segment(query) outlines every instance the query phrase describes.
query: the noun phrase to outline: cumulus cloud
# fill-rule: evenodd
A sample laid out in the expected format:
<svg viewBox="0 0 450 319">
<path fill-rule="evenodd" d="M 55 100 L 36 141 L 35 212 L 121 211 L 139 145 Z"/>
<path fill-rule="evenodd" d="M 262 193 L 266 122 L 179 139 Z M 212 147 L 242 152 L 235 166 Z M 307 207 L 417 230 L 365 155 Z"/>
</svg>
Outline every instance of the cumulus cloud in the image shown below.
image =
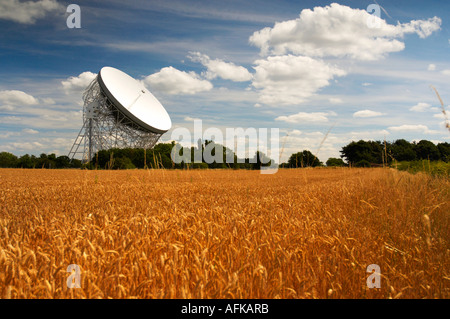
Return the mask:
<svg viewBox="0 0 450 319">
<path fill-rule="evenodd" d="M 442 119 L 446 119 L 446 116 L 442 113 L 437 113 L 439 114 L 434 114 L 433 117 L 435 118 Z"/>
<path fill-rule="evenodd" d="M 357 140 L 372 140 L 385 139 L 383 138 L 390 134 L 390 132 L 384 129 L 380 130 L 361 131 L 353 132 L 355 131 L 350 132 L 349 136 L 350 140 L 356 141 Z"/>
<path fill-rule="evenodd" d="M 311 132 L 305 133 L 305 135 L 313 137 L 323 137 L 324 135 L 324 133 L 317 131 L 315 132 Z"/>
<path fill-rule="evenodd" d="M 328 116 L 334 116 L 337 114 L 333 112 L 313 112 L 309 113 L 305 112 L 299 112 L 299 113 L 287 116 L 280 116 L 274 119 L 277 121 L 283 121 L 289 123 L 295 124 L 305 122 L 309 122 L 322 123 L 327 122 L 329 121 Z"/>
<path fill-rule="evenodd" d="M 41 99 L 42 103 L 49 105 L 51 105 L 55 104 L 55 101 L 51 98 L 43 98 Z"/>
<path fill-rule="evenodd" d="M 3 116 L 1 117 L 0 118 L 0 123 L 19 122 L 22 121 L 22 118 L 15 116 Z"/>
<path fill-rule="evenodd" d="M 440 29 L 441 19 L 437 17 L 426 20 L 413 20 L 408 23 L 393 25 L 387 23 L 383 20 L 370 14 L 366 10 L 354 9 L 336 3 L 323 7 L 316 7 L 312 10 L 306 9 L 301 11 L 299 18 L 276 23 L 272 28 L 268 27 L 254 33 L 249 39 L 251 44 L 260 48 L 262 55 L 273 54 L 277 55 L 289 53 L 298 54 L 314 57 L 341 57 L 346 56 L 360 60 L 377 60 L 389 53 L 401 51 L 405 48 L 405 44 L 399 40 L 409 33 L 416 33 L 420 38 L 425 38 L 435 31 Z M 379 27 L 370 27 L 367 21 L 371 21 L 378 18 Z"/>
<path fill-rule="evenodd" d="M 38 131 L 33 129 L 27 128 L 25 129 L 23 129 L 22 132 L 28 134 L 37 134 L 40 132 Z"/>
<path fill-rule="evenodd" d="M 12 111 L 15 105 L 16 106 L 33 105 L 38 104 L 38 100 L 32 96 L 22 91 L 14 90 L 5 90 L 0 92 L 0 108 L 4 110 Z"/>
<path fill-rule="evenodd" d="M 373 117 L 380 116 L 384 115 L 384 113 L 368 110 L 362 110 L 354 113 L 353 116 L 355 118 L 368 118 Z"/>
<path fill-rule="evenodd" d="M 344 76 L 346 72 L 336 67 L 328 65 L 322 61 L 313 59 L 309 57 L 288 55 L 281 56 L 273 56 L 255 61 L 255 72 L 252 84 L 255 88 L 259 90 L 259 102 L 271 105 L 291 105 L 301 103 L 311 96 L 319 89 L 329 85 L 329 81 L 336 76 Z"/>
<path fill-rule="evenodd" d="M 299 129 L 296 129 L 292 130 L 290 133 L 289 131 L 289 136 L 297 136 L 302 135 L 302 131 L 298 130 Z"/>
<path fill-rule="evenodd" d="M 15 107 L 10 105 L 0 105 L 0 110 L 5 111 L 11 111 L 15 110 Z"/>
<path fill-rule="evenodd" d="M 436 69 L 436 65 L 434 64 L 429 64 L 427 70 L 430 71 L 435 71 Z"/>
<path fill-rule="evenodd" d="M 204 74 L 205 77 L 210 80 L 220 77 L 220 78 L 237 82 L 241 82 L 250 81 L 252 78 L 252 74 L 245 68 L 241 66 L 238 66 L 233 63 L 229 62 L 225 62 L 220 59 L 212 59 L 208 56 L 199 52 L 190 52 L 188 58 L 195 62 L 199 62 L 207 68 L 207 70 Z"/>
<path fill-rule="evenodd" d="M 430 104 L 421 102 L 417 104 L 409 109 L 411 111 L 416 112 L 420 112 L 435 111 L 439 110 L 438 108 L 430 106 L 432 105 Z"/>
<path fill-rule="evenodd" d="M 159 91 L 169 94 L 194 94 L 199 92 L 212 90 L 213 86 L 209 81 L 201 79 L 199 75 L 194 72 L 184 72 L 170 66 L 163 68 L 158 72 L 148 76 L 144 79 L 144 83 Z"/>
<path fill-rule="evenodd" d="M 29 151 L 31 150 L 42 149 L 43 146 L 44 148 L 44 145 L 38 142 L 13 142 L 4 146 L 6 149 L 11 150 L 15 150 L 13 151 L 20 150 L 24 150 Z"/>
<path fill-rule="evenodd" d="M 332 104 L 339 104 L 343 103 L 343 100 L 340 98 L 329 98 L 328 101 Z"/>
<path fill-rule="evenodd" d="M 65 12 L 65 8 L 55 0 L 24 1 L 22 2 L 18 0 L 2 0 L 0 3 L 0 19 L 8 20 L 24 24 L 34 24 L 37 20 L 46 16 L 50 12 L 56 11 Z"/>
<path fill-rule="evenodd" d="M 450 69 L 444 69 L 446 70 L 442 70 L 441 73 L 444 75 L 450 76 Z"/>
<path fill-rule="evenodd" d="M 435 114 L 433 116 L 434 118 L 443 119 L 447 119 L 449 114 L 450 114 L 450 105 L 446 107 L 448 108 L 446 109 L 441 109 L 441 113 Z M 440 108 L 435 108 L 438 109 Z"/>
<path fill-rule="evenodd" d="M 202 120 L 199 118 L 193 118 L 189 116 L 187 116 L 183 119 L 188 122 L 193 122 L 197 120 Z"/>
<path fill-rule="evenodd" d="M 429 36 L 434 32 L 440 29 L 440 24 L 441 26 L 442 20 L 436 16 L 427 20 L 413 20 L 409 23 L 402 24 L 398 24 L 396 28 L 400 27 L 403 31 L 402 34 L 412 33 L 416 33 L 421 38 L 425 38 Z"/>
<path fill-rule="evenodd" d="M 320 160 L 325 161 L 330 157 L 339 157 L 339 148 L 342 144 L 342 138 L 335 135 L 331 133 L 327 135 L 327 137 L 324 141 L 324 134 L 320 132 L 308 132 L 300 134 L 293 134 L 292 131 L 286 139 L 282 138 L 287 142 L 284 145 L 284 149 L 282 159 L 282 161 L 287 161 L 290 155 L 304 149 L 310 150 L 314 155 L 318 156 Z"/>
<path fill-rule="evenodd" d="M 83 92 L 96 76 L 97 75 L 89 71 L 86 71 L 75 77 L 75 76 L 70 77 L 66 80 L 61 82 L 66 94 L 71 94 Z"/>
<path fill-rule="evenodd" d="M 404 124 L 406 125 L 396 126 L 392 126 L 388 128 L 390 131 L 397 132 L 408 132 L 415 133 L 432 134 L 437 132 L 438 131 L 430 130 L 427 126 L 420 124 L 416 125 L 412 125 Z"/>
</svg>

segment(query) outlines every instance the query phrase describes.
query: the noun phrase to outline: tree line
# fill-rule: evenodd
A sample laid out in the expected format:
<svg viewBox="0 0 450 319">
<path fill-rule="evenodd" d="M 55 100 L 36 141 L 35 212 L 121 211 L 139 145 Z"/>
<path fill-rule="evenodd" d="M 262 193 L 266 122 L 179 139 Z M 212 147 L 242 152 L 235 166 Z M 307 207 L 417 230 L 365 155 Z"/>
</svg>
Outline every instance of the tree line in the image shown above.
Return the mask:
<svg viewBox="0 0 450 319">
<path fill-rule="evenodd" d="M 399 139 L 393 142 L 381 141 L 369 141 L 359 140 L 358 142 L 353 141 L 342 148 L 340 158 L 330 158 L 325 162 L 326 166 L 342 166 L 365 167 L 390 165 L 394 162 L 398 162 L 424 160 L 450 162 L 450 144 L 446 142 L 436 144 L 427 140 L 422 140 L 418 142 L 409 142 L 403 139 Z M 280 164 L 280 167 L 290 168 L 305 167 L 316 167 L 324 165 L 318 158 L 309 151 L 305 150 L 291 155 L 287 163 Z"/>
<path fill-rule="evenodd" d="M 231 149 L 219 144 L 215 144 L 214 141 L 205 140 L 201 147 L 202 152 L 209 147 L 213 156 L 217 157 L 221 157 L 222 161 L 207 163 L 202 156 L 202 162 L 195 163 L 197 153 L 200 147 L 181 147 L 179 153 L 183 156 L 183 160 L 177 163 L 172 160 L 171 153 L 176 143 L 160 143 L 156 145 L 152 149 L 134 148 L 116 148 L 98 151 L 87 164 L 78 159 L 71 159 L 67 156 L 57 156 L 54 154 L 48 154 L 42 153 L 39 157 L 27 154 L 18 157 L 8 152 L 0 152 L 0 168 L 78 168 L 101 169 L 128 169 L 143 168 L 157 169 L 161 168 L 168 169 L 187 169 L 191 168 L 202 169 L 230 168 L 237 169 L 259 169 L 263 166 L 268 166 L 274 162 L 263 153 L 258 151 L 250 158 L 239 159 Z M 220 152 L 217 156 L 215 152 Z M 231 153 L 231 160 L 226 160 L 230 158 Z"/>
<path fill-rule="evenodd" d="M 349 165 L 363 167 L 375 164 L 382 165 L 389 165 L 394 162 L 413 161 L 422 160 L 450 162 L 450 144 L 446 142 L 435 144 L 433 142 L 426 140 L 411 143 L 403 139 L 399 139 L 393 142 L 377 141 L 365 141 L 361 140 L 357 142 L 352 142 L 342 148 L 340 152 L 342 157 Z"/>
<path fill-rule="evenodd" d="M 148 150 L 136 148 L 101 150 L 94 155 L 89 164 L 83 164 L 81 160 L 77 159 L 72 160 L 68 157 L 42 153 L 39 157 L 27 154 L 19 157 L 7 152 L 0 152 L 0 167 L 5 168 L 76 168 L 107 169 L 162 168 L 171 169 L 206 168 L 213 169 L 220 168 L 243 169 L 259 169 L 263 166 L 268 166 L 275 161 L 257 150 L 253 157 L 241 159 L 231 150 L 222 145 L 207 140 L 197 146 L 180 148 L 179 153 L 183 156 L 183 160 L 177 163 L 172 160 L 171 153 L 176 143 L 159 143 L 152 149 Z M 279 165 L 280 168 L 293 168 L 329 166 L 342 166 L 365 167 L 387 165 L 397 162 L 423 160 L 450 162 L 450 144 L 446 142 L 435 144 L 430 141 L 424 140 L 410 143 L 402 138 L 393 142 L 377 141 L 353 141 L 342 148 L 340 158 L 329 158 L 324 165 L 310 150 L 304 150 L 293 154 L 289 157 L 288 161 Z M 211 149 L 211 155 L 216 156 L 215 151 L 221 152 L 217 156 L 222 159 L 221 163 L 216 161 L 208 163 L 201 156 L 202 162 L 194 163 L 201 146 L 201 153 L 207 148 Z"/>
</svg>

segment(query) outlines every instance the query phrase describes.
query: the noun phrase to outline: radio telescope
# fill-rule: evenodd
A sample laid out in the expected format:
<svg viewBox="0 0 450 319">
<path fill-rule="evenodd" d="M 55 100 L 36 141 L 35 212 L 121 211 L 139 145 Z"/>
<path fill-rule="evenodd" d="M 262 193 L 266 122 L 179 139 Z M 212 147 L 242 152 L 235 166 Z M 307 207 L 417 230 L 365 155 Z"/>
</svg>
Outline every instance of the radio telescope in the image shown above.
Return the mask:
<svg viewBox="0 0 450 319">
<path fill-rule="evenodd" d="M 142 148 L 149 149 L 153 147 L 161 136 L 170 129 L 172 125 L 170 117 L 160 102 L 139 82 L 120 70 L 110 67 L 103 67 L 95 78 L 86 89 L 83 95 L 83 125 L 68 155 L 71 160 L 78 154 L 82 154 L 82 162 L 89 162 L 97 151 L 113 148 Z"/>
</svg>

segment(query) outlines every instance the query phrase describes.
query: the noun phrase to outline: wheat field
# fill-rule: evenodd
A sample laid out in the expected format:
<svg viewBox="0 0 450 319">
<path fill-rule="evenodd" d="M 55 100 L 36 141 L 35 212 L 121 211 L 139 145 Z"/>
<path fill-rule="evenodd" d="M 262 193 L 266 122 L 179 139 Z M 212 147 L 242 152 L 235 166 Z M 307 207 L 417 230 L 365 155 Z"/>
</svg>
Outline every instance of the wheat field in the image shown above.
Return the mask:
<svg viewBox="0 0 450 319">
<path fill-rule="evenodd" d="M 391 169 L 286 169 L 272 175 L 261 175 L 259 171 L 229 170 L 142 170 L 115 171 L 0 169 L 0 298 L 376 298 L 450 298 L 449 248 L 450 244 L 450 183 L 448 179 L 433 178 L 422 174 L 413 175 Z M 368 289 L 366 280 L 370 274 L 366 271 L 369 264 L 379 264 L 381 276 L 381 288 Z M 71 263 L 80 267 L 80 288 L 68 288 L 68 267 Z"/>
</svg>

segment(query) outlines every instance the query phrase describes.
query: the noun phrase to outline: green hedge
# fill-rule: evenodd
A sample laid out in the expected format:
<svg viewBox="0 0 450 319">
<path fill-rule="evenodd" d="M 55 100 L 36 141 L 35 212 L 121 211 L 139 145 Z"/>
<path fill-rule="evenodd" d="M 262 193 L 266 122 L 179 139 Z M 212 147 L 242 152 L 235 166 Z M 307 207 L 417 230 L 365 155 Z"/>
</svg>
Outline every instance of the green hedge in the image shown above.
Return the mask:
<svg viewBox="0 0 450 319">
<path fill-rule="evenodd" d="M 441 176 L 450 177 L 450 162 L 448 163 L 441 161 L 436 161 L 421 160 L 417 161 L 406 161 L 400 162 L 390 165 L 397 168 L 397 169 L 407 171 L 411 173 L 423 172 L 428 173 L 434 176 Z"/>
</svg>

